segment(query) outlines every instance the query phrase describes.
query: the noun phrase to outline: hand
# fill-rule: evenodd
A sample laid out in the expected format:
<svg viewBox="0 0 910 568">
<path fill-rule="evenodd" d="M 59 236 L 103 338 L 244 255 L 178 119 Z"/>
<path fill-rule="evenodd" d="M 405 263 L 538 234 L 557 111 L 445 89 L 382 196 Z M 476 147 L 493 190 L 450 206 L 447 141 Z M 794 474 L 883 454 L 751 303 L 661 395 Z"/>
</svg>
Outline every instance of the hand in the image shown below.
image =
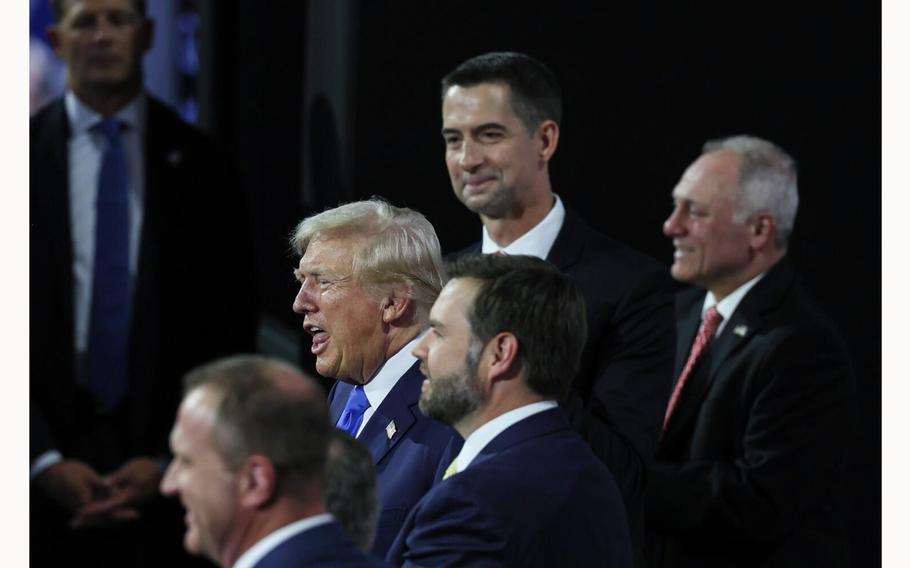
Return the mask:
<svg viewBox="0 0 910 568">
<path fill-rule="evenodd" d="M 107 484 L 97 472 L 85 463 L 74 460 L 63 460 L 48 467 L 35 478 L 35 482 L 49 497 L 72 513 L 98 499 L 104 499 L 109 493 Z"/>
<path fill-rule="evenodd" d="M 138 506 L 155 496 L 162 474 L 158 463 L 150 458 L 142 457 L 130 460 L 113 473 L 103 478 L 103 482 L 109 493 L 108 497 L 88 504 L 79 509 L 71 524 L 75 528 L 106 523 L 132 520 L 139 517 Z"/>
</svg>

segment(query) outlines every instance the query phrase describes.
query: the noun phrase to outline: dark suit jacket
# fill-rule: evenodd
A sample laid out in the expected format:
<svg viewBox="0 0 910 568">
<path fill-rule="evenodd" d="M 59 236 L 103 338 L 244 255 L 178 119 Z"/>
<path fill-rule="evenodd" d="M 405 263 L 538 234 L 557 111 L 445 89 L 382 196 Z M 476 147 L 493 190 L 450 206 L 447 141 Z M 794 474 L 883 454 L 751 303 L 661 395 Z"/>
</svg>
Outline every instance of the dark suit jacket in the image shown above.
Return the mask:
<svg viewBox="0 0 910 568">
<path fill-rule="evenodd" d="M 671 567 L 752 566 L 844 566 L 849 560 L 838 508 L 847 441 L 851 432 L 853 378 L 846 350 L 835 328 L 803 291 L 789 261 L 784 259 L 747 293 L 728 322 L 706 352 L 690 378 L 664 436 L 649 481 L 646 498 L 650 565 Z M 705 291 L 690 290 L 682 294 L 678 302 L 679 343 L 676 371 L 682 368 L 699 325 Z"/>
<path fill-rule="evenodd" d="M 371 453 L 376 464 L 380 509 L 376 536 L 372 551 L 379 557 L 384 557 L 409 511 L 441 476 L 461 446 L 461 436 L 451 428 L 435 420 L 426 417 L 418 408 L 423 378 L 417 361 L 398 381 L 377 409 L 358 437 Z M 336 382 L 329 394 L 330 414 L 334 424 L 339 419 L 353 386 L 342 382 Z M 389 437 L 389 425 L 394 421 L 394 435 Z"/>
<path fill-rule="evenodd" d="M 386 559 L 396 566 L 419 566 L 608 567 L 632 566 L 629 536 L 621 496 L 611 474 L 569 424 L 563 410 L 557 408 L 534 415 L 509 427 L 491 441 L 465 470 L 440 483 L 425 496 L 410 514 Z"/>
<path fill-rule="evenodd" d="M 594 452 L 609 468 L 619 485 L 627 508 L 634 548 L 640 551 L 643 528 L 642 503 L 646 466 L 655 453 L 662 420 L 671 389 L 676 332 L 673 322 L 673 285 L 667 270 L 655 260 L 593 230 L 574 212 L 567 209 L 565 219 L 547 260 L 575 279 L 582 290 L 587 306 L 588 335 L 579 370 L 566 406 L 572 423 L 589 443 Z M 479 243 L 461 254 L 480 252 Z"/>
<path fill-rule="evenodd" d="M 30 120 L 30 337 L 31 459 L 50 448 L 60 449 L 65 456 L 79 458 L 104 471 L 135 455 L 154 455 L 164 451 L 181 393 L 181 375 L 192 367 L 215 357 L 253 349 L 257 308 L 252 266 L 252 238 L 245 199 L 210 141 L 150 96 L 147 107 L 145 149 L 145 204 L 137 274 L 134 281 L 133 312 L 128 369 L 129 388 L 124 401 L 111 419 L 118 440 L 104 444 L 108 450 L 101 456 L 95 430 L 98 419 L 91 396 L 75 383 L 73 271 L 73 251 L 69 213 L 68 158 L 69 124 L 62 99 L 50 104 Z"/>
<path fill-rule="evenodd" d="M 336 520 L 302 532 L 281 543 L 255 564 L 255 568 L 341 568 L 380 567 L 386 565 L 378 560 L 370 557 L 356 548 L 346 535 Z"/>
</svg>

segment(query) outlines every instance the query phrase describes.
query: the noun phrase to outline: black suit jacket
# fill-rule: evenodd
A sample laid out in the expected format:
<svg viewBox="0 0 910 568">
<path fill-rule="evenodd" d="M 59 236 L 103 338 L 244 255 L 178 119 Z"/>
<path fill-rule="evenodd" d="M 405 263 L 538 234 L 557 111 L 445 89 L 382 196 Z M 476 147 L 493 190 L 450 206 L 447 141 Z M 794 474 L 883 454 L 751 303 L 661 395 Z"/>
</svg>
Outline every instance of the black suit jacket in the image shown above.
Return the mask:
<svg viewBox="0 0 910 568">
<path fill-rule="evenodd" d="M 253 568 L 379 568 L 386 565 L 356 548 L 337 521 L 333 520 L 329 523 L 320 525 L 297 534 L 284 541 L 270 551 L 255 564 Z"/>
<path fill-rule="evenodd" d="M 847 443 L 851 432 L 853 379 L 845 348 L 834 326 L 805 294 L 788 259 L 778 263 L 747 293 L 695 369 L 663 437 L 648 484 L 646 516 L 649 530 L 649 565 L 665 567 L 758 566 L 844 566 L 849 560 L 838 504 Z M 704 296 L 702 289 L 683 292 L 678 301 L 679 346 L 677 353 L 677 373 L 682 368 L 699 325 Z"/>
<path fill-rule="evenodd" d="M 608 466 L 620 488 L 626 506 L 634 552 L 640 550 L 643 531 L 642 504 L 647 465 L 655 453 L 664 411 L 670 394 L 676 336 L 673 312 L 673 285 L 666 268 L 653 259 L 595 231 L 574 212 L 567 208 L 565 220 L 546 259 L 578 282 L 586 301 L 588 336 L 570 396 L 565 405 L 573 425 L 587 441 L 596 455 Z M 479 243 L 461 253 L 476 253 L 480 251 Z"/>
<path fill-rule="evenodd" d="M 257 308 L 252 266 L 252 241 L 246 201 L 213 143 L 150 96 L 147 104 L 145 151 L 145 203 L 137 274 L 135 279 L 128 369 L 130 386 L 124 401 L 111 418 L 118 440 L 110 443 L 105 456 L 96 451 L 101 442 L 95 437 L 98 419 L 91 396 L 75 382 L 73 270 L 73 249 L 69 216 L 68 159 L 69 124 L 62 99 L 53 102 L 31 119 L 30 130 L 30 345 L 31 459 L 52 447 L 103 470 L 118 466 L 120 461 L 136 455 L 154 455 L 165 450 L 167 437 L 181 394 L 181 375 L 192 367 L 215 357 L 253 349 Z"/>
</svg>

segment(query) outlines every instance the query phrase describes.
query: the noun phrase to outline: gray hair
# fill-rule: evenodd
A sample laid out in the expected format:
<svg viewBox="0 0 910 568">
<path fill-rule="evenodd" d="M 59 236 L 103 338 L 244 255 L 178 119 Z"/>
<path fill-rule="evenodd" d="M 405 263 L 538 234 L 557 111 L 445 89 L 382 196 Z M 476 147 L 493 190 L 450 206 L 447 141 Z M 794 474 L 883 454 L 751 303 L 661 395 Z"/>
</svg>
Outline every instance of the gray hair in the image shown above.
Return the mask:
<svg viewBox="0 0 910 568">
<path fill-rule="evenodd" d="M 703 148 L 703 154 L 724 150 L 733 151 L 740 155 L 742 160 L 739 173 L 739 190 L 734 198 L 735 212 L 734 219 L 741 223 L 754 214 L 763 211 L 770 213 L 775 219 L 775 243 L 782 248 L 786 248 L 793 229 L 799 201 L 797 189 L 797 169 L 795 160 L 778 146 L 766 140 L 746 135 L 739 135 L 707 142 Z"/>
<path fill-rule="evenodd" d="M 309 217 L 299 223 L 291 239 L 291 245 L 298 254 L 303 255 L 311 241 L 317 237 L 358 237 L 363 244 L 354 251 L 352 271 L 357 282 L 379 299 L 404 285 L 408 288 L 408 297 L 415 302 L 419 321 L 425 324 L 431 307 L 443 285 L 442 261 L 439 242 L 433 226 L 422 214 L 412 209 L 396 207 L 381 199 L 375 197 L 369 200 L 348 203 Z"/>
</svg>

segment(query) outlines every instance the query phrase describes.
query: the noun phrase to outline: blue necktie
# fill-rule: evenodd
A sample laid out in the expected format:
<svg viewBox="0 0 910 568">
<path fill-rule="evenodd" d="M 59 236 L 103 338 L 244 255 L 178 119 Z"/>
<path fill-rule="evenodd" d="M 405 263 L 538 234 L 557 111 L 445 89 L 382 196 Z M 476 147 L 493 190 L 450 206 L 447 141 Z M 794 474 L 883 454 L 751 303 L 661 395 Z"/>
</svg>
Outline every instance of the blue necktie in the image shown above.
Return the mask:
<svg viewBox="0 0 910 568">
<path fill-rule="evenodd" d="M 129 205 L 127 189 L 128 169 L 126 152 L 120 137 L 121 122 L 115 118 L 106 118 L 95 127 L 105 138 L 107 143 L 102 158 L 97 191 L 94 261 L 89 337 L 89 384 L 102 411 L 109 411 L 120 401 L 127 389 L 127 359 L 131 305 L 131 281 L 129 263 Z"/>
<path fill-rule="evenodd" d="M 341 430 L 346 432 L 351 436 L 356 438 L 357 433 L 363 420 L 365 410 L 371 406 L 366 396 L 362 386 L 357 386 L 351 392 L 345 407 L 336 426 Z"/>
</svg>

